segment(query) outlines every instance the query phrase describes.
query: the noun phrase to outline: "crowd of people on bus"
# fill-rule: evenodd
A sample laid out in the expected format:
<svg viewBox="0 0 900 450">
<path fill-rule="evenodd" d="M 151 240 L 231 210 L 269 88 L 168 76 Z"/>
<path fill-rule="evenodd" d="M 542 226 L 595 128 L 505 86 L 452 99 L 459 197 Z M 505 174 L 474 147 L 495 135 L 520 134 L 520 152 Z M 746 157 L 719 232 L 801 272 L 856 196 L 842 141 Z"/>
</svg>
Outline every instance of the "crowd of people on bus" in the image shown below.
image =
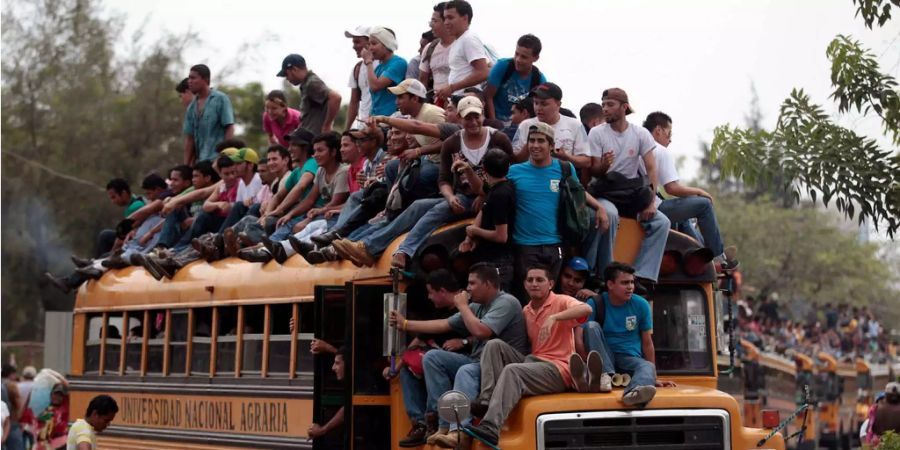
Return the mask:
<svg viewBox="0 0 900 450">
<path fill-rule="evenodd" d="M 473 217 L 456 252 L 472 254 L 480 263 L 473 266 L 465 293 L 446 272 L 429 274 L 429 295 L 436 306 L 457 313 L 426 322 L 394 316 L 391 323 L 407 331 L 448 336 L 438 349 L 422 354 L 421 362 L 385 376 L 400 375 L 413 428 L 403 445 L 418 445 L 427 439 L 452 446 L 462 435 L 445 422 L 430 428 L 424 416 L 434 413 L 436 399 L 451 386 L 469 393 L 485 411 L 480 425 L 470 427 L 475 434 L 495 443 L 503 420 L 522 395 L 564 391 L 609 392 L 613 383 L 624 387 L 623 403 L 642 406 L 653 398 L 656 385 L 652 341 L 652 316 L 645 296 L 657 281 L 669 230 L 673 227 L 692 236 L 718 261 L 728 265 L 709 193 L 683 184 L 669 149 L 674 119 L 662 112 L 650 112 L 640 124 L 628 119 L 634 111 L 625 89 L 610 87 L 599 92 L 599 102 L 581 106 L 578 117 L 563 105 L 563 89 L 535 65 L 543 51 L 540 38 L 529 33 L 499 47 L 513 55 L 502 59 L 472 29 L 474 10 L 465 0 L 454 0 L 433 6 L 429 32 L 417 39 L 418 54 L 409 62 L 399 55 L 395 31 L 382 26 L 361 26 L 343 33 L 360 61 L 349 68 L 350 98 L 346 130 L 333 130 L 342 96 L 312 70 L 314 63 L 295 53 L 285 56 L 277 75 L 299 89 L 300 103 L 292 109 L 284 92 L 275 90 L 266 95 L 263 122 L 269 144 L 263 155 L 235 137 L 234 113 L 227 95 L 211 87 L 211 69 L 197 64 L 176 88 L 184 105 L 184 161 L 164 176 L 149 174 L 140 184 L 145 196 L 137 196 L 124 179 L 114 179 L 106 186 L 110 202 L 123 209 L 124 218 L 114 230 L 101 231 L 94 259 L 72 257 L 77 270 L 65 277 L 46 276 L 54 285 L 67 292 L 111 269 L 140 265 L 157 279 L 170 278 L 190 262 L 235 257 L 254 262 L 282 264 L 296 254 L 312 265 L 346 259 L 359 266 L 372 266 L 398 237 L 405 236 L 390 258 L 392 268 L 407 269 L 432 233 L 444 224 Z M 613 262 L 613 248 L 620 217 L 637 219 L 645 234 L 633 267 Z M 601 293 L 583 290 L 586 279 L 598 278 Z"/>
<path fill-rule="evenodd" d="M 807 316 L 796 320 L 786 318 L 777 301 L 769 297 L 761 297 L 758 302 L 750 295 L 739 303 L 738 328 L 740 336 L 763 350 L 785 355 L 795 352 L 812 355 L 824 352 L 833 356 L 839 361 L 853 362 L 858 357 L 874 364 L 891 364 L 897 360 L 897 343 L 867 306 L 854 306 L 844 303 L 838 304 L 828 303 L 821 307 L 811 308 Z"/>
</svg>

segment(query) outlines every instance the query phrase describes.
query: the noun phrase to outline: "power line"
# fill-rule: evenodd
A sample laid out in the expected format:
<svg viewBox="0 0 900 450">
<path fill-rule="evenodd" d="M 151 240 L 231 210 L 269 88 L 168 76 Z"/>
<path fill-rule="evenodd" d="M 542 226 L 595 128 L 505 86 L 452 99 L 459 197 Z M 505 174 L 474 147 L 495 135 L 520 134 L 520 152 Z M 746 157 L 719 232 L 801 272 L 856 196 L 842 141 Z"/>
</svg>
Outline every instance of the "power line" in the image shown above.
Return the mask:
<svg viewBox="0 0 900 450">
<path fill-rule="evenodd" d="M 56 177 L 64 179 L 73 182 L 85 185 L 96 189 L 105 193 L 105 188 L 90 181 L 70 175 L 62 173 L 42 163 L 32 160 L 10 151 L 6 150 L 2 150 L 2 154 L 7 155 L 40 169 Z"/>
</svg>

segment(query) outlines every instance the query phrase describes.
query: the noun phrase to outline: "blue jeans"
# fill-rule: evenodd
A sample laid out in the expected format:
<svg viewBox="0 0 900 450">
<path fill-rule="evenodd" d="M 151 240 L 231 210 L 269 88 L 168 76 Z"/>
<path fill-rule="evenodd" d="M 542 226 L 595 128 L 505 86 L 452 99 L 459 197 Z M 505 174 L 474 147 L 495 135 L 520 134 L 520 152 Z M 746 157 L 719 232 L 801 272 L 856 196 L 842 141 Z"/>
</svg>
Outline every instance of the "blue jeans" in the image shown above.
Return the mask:
<svg viewBox="0 0 900 450">
<path fill-rule="evenodd" d="M 687 221 L 692 218 L 696 218 L 702 235 L 702 243 L 716 255 L 721 255 L 724 250 L 715 214 L 712 203 L 708 198 L 699 196 L 691 196 L 663 200 L 658 207 L 659 211 L 666 215 L 673 224 Z"/>
<path fill-rule="evenodd" d="M 343 227 L 356 211 L 359 207 L 362 201 L 364 194 L 364 189 L 361 189 L 349 195 L 338 216 L 337 221 L 334 226 L 329 229 L 331 230 L 337 230 Z"/>
<path fill-rule="evenodd" d="M 287 222 L 283 225 L 277 228 L 269 237 L 273 241 L 277 241 L 286 240 L 288 236 L 293 234 L 292 230 L 295 225 L 305 219 L 306 215 L 305 214 L 300 216 L 294 217 Z"/>
<path fill-rule="evenodd" d="M 184 232 L 181 227 L 181 224 L 189 217 L 187 208 L 183 207 L 174 210 L 174 211 L 165 217 L 164 225 L 159 234 L 160 234 L 158 245 L 168 248 L 170 248 L 176 245 Z"/>
<path fill-rule="evenodd" d="M 404 404 L 408 415 L 412 423 L 426 423 L 424 418 L 427 396 L 426 387 L 424 379 L 420 379 L 413 375 L 405 366 L 400 372 L 400 381 Z"/>
<path fill-rule="evenodd" d="M 658 278 L 659 269 L 665 249 L 669 229 L 671 221 L 663 213 L 659 211 L 648 221 L 639 221 L 645 233 L 634 265 L 635 275 L 655 282 Z M 605 233 L 595 232 L 589 233 L 583 245 L 583 252 L 592 272 L 599 273 L 613 260 L 613 251 L 619 219 L 618 210 L 612 202 L 602 198 L 597 199 L 606 210 L 609 221 L 609 228 Z M 594 224 L 592 219 L 592 229 Z"/>
<path fill-rule="evenodd" d="M 465 379 L 461 381 L 458 373 L 463 366 L 470 365 L 478 365 L 478 363 L 467 355 L 436 349 L 426 353 L 423 359 L 424 376 L 427 392 L 426 411 L 436 411 L 437 401 L 444 393 L 450 390 L 452 386 L 464 392 L 470 400 L 474 400 L 478 395 L 480 387 L 480 366 L 474 371 L 478 375 L 473 381 L 470 375 L 473 370 L 467 369 Z M 441 419 L 438 423 L 440 427 L 448 428 L 449 424 Z"/>
<path fill-rule="evenodd" d="M 480 390 L 481 370 L 481 366 L 479 362 L 475 362 L 461 366 L 457 371 L 454 382 L 453 389 L 462 392 L 473 402 L 478 397 Z M 459 422 L 463 428 L 467 426 L 471 423 L 471 416 Z M 449 426 L 449 430 L 457 430 L 457 424 L 452 422 Z"/>
<path fill-rule="evenodd" d="M 431 234 L 441 226 L 451 221 L 455 218 L 460 218 L 471 214 L 472 206 L 474 202 L 474 197 L 469 197 L 458 193 L 456 197 L 465 208 L 462 214 L 456 214 L 452 209 L 447 201 L 441 198 L 439 203 L 435 205 L 414 225 L 398 248 L 398 252 L 411 257 L 415 255 L 420 246 L 426 241 Z"/>
<path fill-rule="evenodd" d="M 632 378 L 624 393 L 628 393 L 639 386 L 654 386 L 656 379 L 656 370 L 653 364 L 642 358 L 619 353 L 613 353 L 607 345 L 602 328 L 597 322 L 592 321 L 587 324 L 584 335 L 585 345 L 589 351 L 597 351 L 601 357 L 604 373 L 629 373 Z"/>
<path fill-rule="evenodd" d="M 160 233 L 158 233 L 151 238 L 146 245 L 142 246 L 139 244 L 139 240 L 156 225 L 163 221 L 162 217 L 158 215 L 153 215 L 144 220 L 135 232 L 134 238 L 124 244 L 122 248 L 123 251 L 121 257 L 127 260 L 131 254 L 138 253 L 145 253 L 157 245 L 160 237 Z"/>
<path fill-rule="evenodd" d="M 217 232 L 224 221 L 225 217 L 203 211 L 201 211 L 195 218 L 193 223 L 189 230 L 183 234 L 174 249 L 179 252 L 190 247 L 192 240 L 208 232 Z"/>
<path fill-rule="evenodd" d="M 442 198 L 429 198 L 417 200 L 410 205 L 398 216 L 390 221 L 382 221 L 372 226 L 368 235 L 361 240 L 365 245 L 368 252 L 373 256 L 381 254 L 390 244 L 395 239 L 405 232 L 411 229 L 435 206 L 442 202 L 446 204 L 446 200 Z"/>
</svg>

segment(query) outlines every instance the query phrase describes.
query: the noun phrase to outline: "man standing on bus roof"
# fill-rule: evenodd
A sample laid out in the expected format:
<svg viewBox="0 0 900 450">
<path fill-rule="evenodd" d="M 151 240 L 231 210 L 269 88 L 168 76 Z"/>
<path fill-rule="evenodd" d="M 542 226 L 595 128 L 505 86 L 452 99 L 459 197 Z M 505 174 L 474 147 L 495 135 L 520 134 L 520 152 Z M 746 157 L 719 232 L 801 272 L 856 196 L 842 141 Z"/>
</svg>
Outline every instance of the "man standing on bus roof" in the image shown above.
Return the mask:
<svg viewBox="0 0 900 450">
<path fill-rule="evenodd" d="M 615 373 L 629 373 L 632 381 L 626 386 L 622 399 L 623 404 L 630 406 L 643 406 L 652 400 L 656 392 L 656 386 L 671 386 L 675 384 L 656 382 L 655 350 L 652 338 L 652 312 L 648 300 L 634 293 L 635 268 L 622 263 L 612 262 L 603 270 L 607 291 L 601 294 L 598 307 L 603 308 L 602 323 L 590 322 L 586 332 L 585 341 L 589 351 L 587 387 L 578 391 L 607 392 L 611 391 L 611 376 Z M 583 379 L 583 365 L 579 371 L 574 365 L 572 375 L 575 380 Z M 592 358 L 599 358 L 602 364 L 591 364 Z M 599 379 L 599 384 L 590 382 Z"/>
<path fill-rule="evenodd" d="M 96 433 L 102 433 L 114 419 L 119 409 L 115 400 L 108 395 L 98 395 L 91 400 L 87 408 L 84 419 L 78 419 L 71 426 L 68 432 L 66 450 L 97 450 Z"/>
<path fill-rule="evenodd" d="M 409 332 L 442 333 L 453 331 L 472 336 L 472 347 L 468 354 L 455 353 L 443 350 L 433 350 L 425 354 L 423 365 L 428 395 L 427 404 L 435 412 L 438 397 L 452 389 L 461 391 L 470 399 L 476 398 L 480 387 L 481 371 L 479 359 L 488 341 L 502 341 L 521 354 L 528 354 L 528 342 L 521 305 L 515 297 L 499 290 L 499 272 L 495 266 L 485 263 L 477 263 L 470 268 L 467 289 L 467 293 L 460 293 L 454 297 L 454 303 L 459 312 L 447 319 L 430 321 L 409 321 L 396 312 L 391 312 L 389 324 Z M 456 442 L 463 437 L 453 424 L 440 420 L 438 432 L 427 439 L 443 446 L 449 441 Z M 414 427 L 407 439 L 420 436 L 417 446 L 425 443 L 425 427 L 418 430 Z"/>
<path fill-rule="evenodd" d="M 309 131 L 315 135 L 331 131 L 335 119 L 340 108 L 341 97 L 339 93 L 329 88 L 314 72 L 308 69 L 306 59 L 298 54 L 289 54 L 284 59 L 280 70 L 276 76 L 284 78 L 293 85 L 298 87 L 300 91 L 300 102 L 299 109 L 301 113 L 301 120 L 300 127 Z"/>
<path fill-rule="evenodd" d="M 482 383 L 480 399 L 489 401 L 487 412 L 479 425 L 466 427 L 474 434 L 494 445 L 498 444 L 500 429 L 508 415 L 522 397 L 563 392 L 574 385 L 569 372 L 568 358 L 575 350 L 573 330 L 586 320 L 592 311 L 590 306 L 571 297 L 552 293 L 554 282 L 549 266 L 533 265 L 527 271 L 525 286 L 530 300 L 523 310 L 532 353 L 528 356 L 500 340 L 492 340 L 487 343 L 481 359 Z"/>
</svg>

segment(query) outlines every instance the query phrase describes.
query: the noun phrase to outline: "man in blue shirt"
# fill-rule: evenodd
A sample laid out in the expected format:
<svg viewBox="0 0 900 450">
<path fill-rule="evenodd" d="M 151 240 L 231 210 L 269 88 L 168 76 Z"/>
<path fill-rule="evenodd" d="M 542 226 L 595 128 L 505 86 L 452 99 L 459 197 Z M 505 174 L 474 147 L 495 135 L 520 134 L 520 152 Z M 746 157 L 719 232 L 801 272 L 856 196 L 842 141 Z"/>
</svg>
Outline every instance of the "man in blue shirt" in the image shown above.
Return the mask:
<svg viewBox="0 0 900 450">
<path fill-rule="evenodd" d="M 194 94 L 194 98 L 189 105 L 184 119 L 183 132 L 185 136 L 184 159 L 184 164 L 192 166 L 198 161 L 212 160 L 217 157 L 216 146 L 220 141 L 231 138 L 234 132 L 234 115 L 232 105 L 227 95 L 217 90 L 210 88 L 210 70 L 206 65 L 198 64 L 190 68 L 188 79 L 188 89 Z"/>
<path fill-rule="evenodd" d="M 550 155 L 554 145 L 554 128 L 544 122 L 536 122 L 528 129 L 527 142 L 528 161 L 510 166 L 507 178 L 514 184 L 516 200 L 516 217 L 529 219 L 515 221 L 513 228 L 513 240 L 515 244 L 516 266 L 516 280 L 513 284 L 520 299 L 525 298 L 521 286 L 528 267 L 538 264 L 546 265 L 551 268 L 552 279 L 557 279 L 562 261 L 562 240 L 558 228 L 560 190 L 559 187 L 563 173 L 560 161 Z M 597 211 L 596 223 L 601 224 L 607 223 L 605 211 L 594 198 L 587 196 L 587 204 Z M 569 166 L 569 174 L 577 180 L 578 175 L 571 163 L 566 162 Z"/>
<path fill-rule="evenodd" d="M 484 93 L 486 100 L 486 109 L 487 117 L 500 120 L 506 125 L 510 124 L 512 106 L 521 98 L 527 96 L 532 89 L 538 85 L 546 82 L 546 78 L 534 64 L 538 60 L 542 47 L 541 41 L 535 36 L 531 34 L 527 34 L 519 38 L 513 58 L 499 59 L 490 72 Z"/>
<path fill-rule="evenodd" d="M 401 57 L 394 54 L 398 47 L 397 41 L 392 31 L 382 27 L 373 27 L 369 32 L 369 46 L 361 52 L 367 74 L 369 86 L 372 97 L 372 109 L 369 115 L 374 116 L 378 115 L 389 116 L 397 110 L 396 97 L 388 88 L 397 85 L 404 80 L 407 68 L 407 62 Z M 380 61 L 376 68 L 374 65 L 375 60 Z"/>
<path fill-rule="evenodd" d="M 652 400 L 656 392 L 656 386 L 663 386 L 656 381 L 655 352 L 652 336 L 652 311 L 648 301 L 634 292 L 635 268 L 622 263 L 612 262 L 603 270 L 608 292 L 601 293 L 598 307 L 603 309 L 603 314 L 598 313 L 598 322 L 590 322 L 585 340 L 590 352 L 588 356 L 588 367 L 587 390 L 598 392 L 609 392 L 611 388 L 611 375 L 615 373 L 627 373 L 631 375 L 631 380 L 626 387 L 622 399 L 623 403 L 630 406 L 645 405 Z M 583 366 L 571 367 L 573 380 L 577 383 L 584 379 Z"/>
</svg>

